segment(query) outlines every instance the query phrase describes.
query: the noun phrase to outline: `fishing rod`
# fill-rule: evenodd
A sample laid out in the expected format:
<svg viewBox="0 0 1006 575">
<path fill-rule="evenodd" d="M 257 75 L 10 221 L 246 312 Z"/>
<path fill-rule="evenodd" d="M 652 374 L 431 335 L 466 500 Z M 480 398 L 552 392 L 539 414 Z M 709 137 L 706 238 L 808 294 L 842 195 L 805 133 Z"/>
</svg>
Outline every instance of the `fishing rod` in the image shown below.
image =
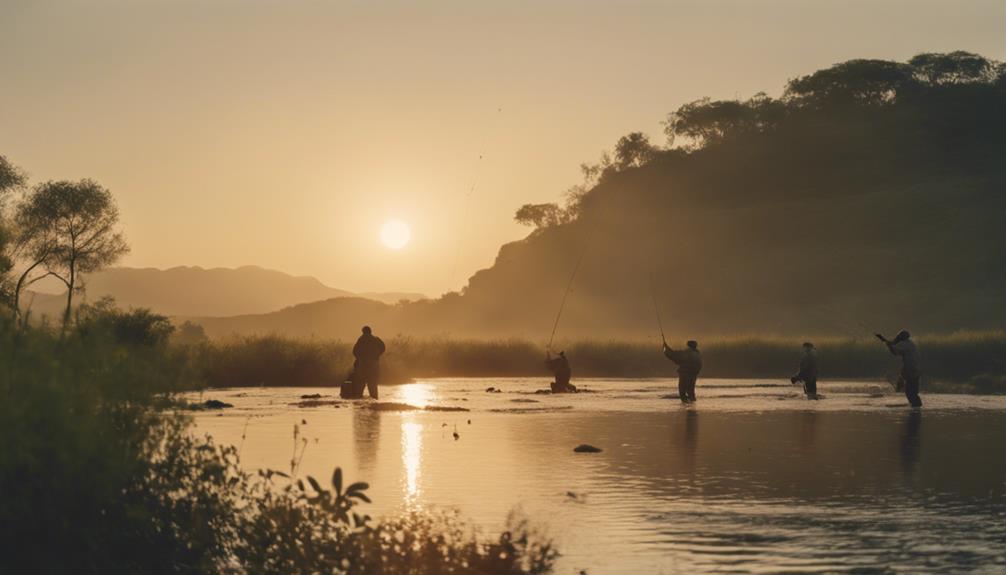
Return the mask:
<svg viewBox="0 0 1006 575">
<path fill-rule="evenodd" d="M 666 339 L 662 325 L 662 321 L 656 296 L 652 271 L 651 271 L 649 275 L 650 292 L 661 337 L 663 343 L 666 345 Z"/>
<path fill-rule="evenodd" d="M 482 132 L 482 138 L 478 150 L 478 154 L 470 184 L 464 199 L 464 214 L 468 214 L 473 195 L 480 181 L 482 162 L 487 145 L 494 140 L 499 128 L 499 123 L 498 119 L 503 110 L 500 106 L 490 120 L 486 122 L 486 127 Z M 465 217 L 458 233 L 458 242 L 451 274 L 451 285 L 456 279 L 463 248 L 469 230 L 470 217 Z"/>
<path fill-rule="evenodd" d="M 559 322 L 563 312 L 566 301 L 578 271 L 586 254 L 590 239 L 589 235 L 583 249 L 574 267 L 562 298 L 560 305 L 546 349 L 550 351 L 556 333 Z"/>
</svg>

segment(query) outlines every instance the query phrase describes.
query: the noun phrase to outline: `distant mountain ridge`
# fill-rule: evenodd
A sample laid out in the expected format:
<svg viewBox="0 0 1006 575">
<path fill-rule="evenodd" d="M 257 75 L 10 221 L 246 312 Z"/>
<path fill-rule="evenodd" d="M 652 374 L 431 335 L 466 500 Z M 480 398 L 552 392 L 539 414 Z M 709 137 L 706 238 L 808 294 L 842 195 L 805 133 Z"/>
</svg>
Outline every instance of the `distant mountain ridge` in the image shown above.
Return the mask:
<svg viewBox="0 0 1006 575">
<path fill-rule="evenodd" d="M 426 299 L 421 293 L 372 293 L 358 294 L 328 286 L 312 276 L 296 276 L 275 270 L 250 265 L 236 268 L 204 268 L 196 266 L 180 266 L 167 269 L 116 267 L 85 276 L 85 292 L 87 301 L 94 301 L 106 296 L 113 297 L 120 306 L 149 308 L 166 315 L 187 317 L 196 316 L 213 317 L 268 313 L 299 304 L 336 298 L 361 298 L 387 303 L 396 303 L 401 300 Z M 33 308 L 36 313 L 51 314 L 62 306 L 63 295 L 39 293 L 34 296 Z"/>
</svg>

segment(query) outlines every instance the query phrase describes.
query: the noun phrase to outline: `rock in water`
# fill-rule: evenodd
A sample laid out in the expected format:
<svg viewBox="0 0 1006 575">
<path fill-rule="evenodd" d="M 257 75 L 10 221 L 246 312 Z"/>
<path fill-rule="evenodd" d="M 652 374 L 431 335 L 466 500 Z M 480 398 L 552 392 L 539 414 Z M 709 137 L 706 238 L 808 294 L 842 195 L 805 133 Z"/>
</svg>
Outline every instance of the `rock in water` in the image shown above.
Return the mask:
<svg viewBox="0 0 1006 575">
<path fill-rule="evenodd" d="M 575 447 L 573 451 L 579 453 L 598 453 L 603 450 L 599 448 L 588 444 L 582 444 L 576 447 Z"/>
<path fill-rule="evenodd" d="M 213 399 L 209 399 L 200 404 L 190 404 L 188 409 L 197 410 L 215 410 L 234 407 L 233 405 L 228 403 Z"/>
</svg>

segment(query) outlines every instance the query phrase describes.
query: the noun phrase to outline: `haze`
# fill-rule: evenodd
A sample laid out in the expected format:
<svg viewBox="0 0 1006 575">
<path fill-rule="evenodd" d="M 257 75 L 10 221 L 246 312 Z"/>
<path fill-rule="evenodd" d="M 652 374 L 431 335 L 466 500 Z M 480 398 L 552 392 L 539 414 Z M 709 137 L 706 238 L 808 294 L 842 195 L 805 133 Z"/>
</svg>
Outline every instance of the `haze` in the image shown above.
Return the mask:
<svg viewBox="0 0 1006 575">
<path fill-rule="evenodd" d="M 579 163 L 592 160 L 624 133 L 640 129 L 662 142 L 660 120 L 682 103 L 702 97 L 746 97 L 763 89 L 776 95 L 787 79 L 855 57 L 904 59 L 923 51 L 967 50 L 1006 60 L 1006 6 L 999 2 L 436 2 L 46 2 L 6 0 L 0 7 L 0 62 L 5 74 L 0 99 L 0 149 L 30 172 L 31 180 L 95 178 L 116 195 L 132 251 L 122 265 L 159 267 L 256 265 L 309 275 L 351 291 L 414 290 L 433 295 L 462 287 L 473 272 L 491 264 L 500 246 L 529 232 L 513 221 L 513 211 L 524 203 L 554 201 L 579 178 Z M 411 227 L 411 243 L 393 251 L 380 242 L 381 225 L 399 219 Z"/>
</svg>

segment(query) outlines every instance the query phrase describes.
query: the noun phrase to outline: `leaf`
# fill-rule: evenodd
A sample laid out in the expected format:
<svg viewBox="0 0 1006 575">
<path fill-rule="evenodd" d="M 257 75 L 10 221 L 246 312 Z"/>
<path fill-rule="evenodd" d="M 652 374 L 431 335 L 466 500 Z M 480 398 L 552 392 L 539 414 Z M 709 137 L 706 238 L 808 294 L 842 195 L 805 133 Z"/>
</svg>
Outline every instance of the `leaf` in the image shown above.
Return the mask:
<svg viewBox="0 0 1006 575">
<path fill-rule="evenodd" d="M 280 471 L 271 471 L 269 472 L 273 475 L 277 475 L 286 478 L 290 478 L 290 475 L 284 472 Z"/>
<path fill-rule="evenodd" d="M 368 496 L 362 493 L 356 493 L 352 496 L 363 501 L 367 503 L 372 503 Z"/>
<path fill-rule="evenodd" d="M 365 482 L 357 482 L 352 484 L 348 487 L 346 491 L 347 495 L 353 493 L 357 491 L 363 491 L 369 489 L 369 484 Z"/>
<path fill-rule="evenodd" d="M 311 485 L 314 490 L 320 494 L 321 492 L 322 494 L 322 488 L 321 488 L 319 483 L 311 476 L 307 476 L 307 480 Z"/>
<path fill-rule="evenodd" d="M 342 472 L 340 467 L 336 467 L 333 474 L 332 482 L 337 494 L 341 496 L 342 492 Z"/>
</svg>

